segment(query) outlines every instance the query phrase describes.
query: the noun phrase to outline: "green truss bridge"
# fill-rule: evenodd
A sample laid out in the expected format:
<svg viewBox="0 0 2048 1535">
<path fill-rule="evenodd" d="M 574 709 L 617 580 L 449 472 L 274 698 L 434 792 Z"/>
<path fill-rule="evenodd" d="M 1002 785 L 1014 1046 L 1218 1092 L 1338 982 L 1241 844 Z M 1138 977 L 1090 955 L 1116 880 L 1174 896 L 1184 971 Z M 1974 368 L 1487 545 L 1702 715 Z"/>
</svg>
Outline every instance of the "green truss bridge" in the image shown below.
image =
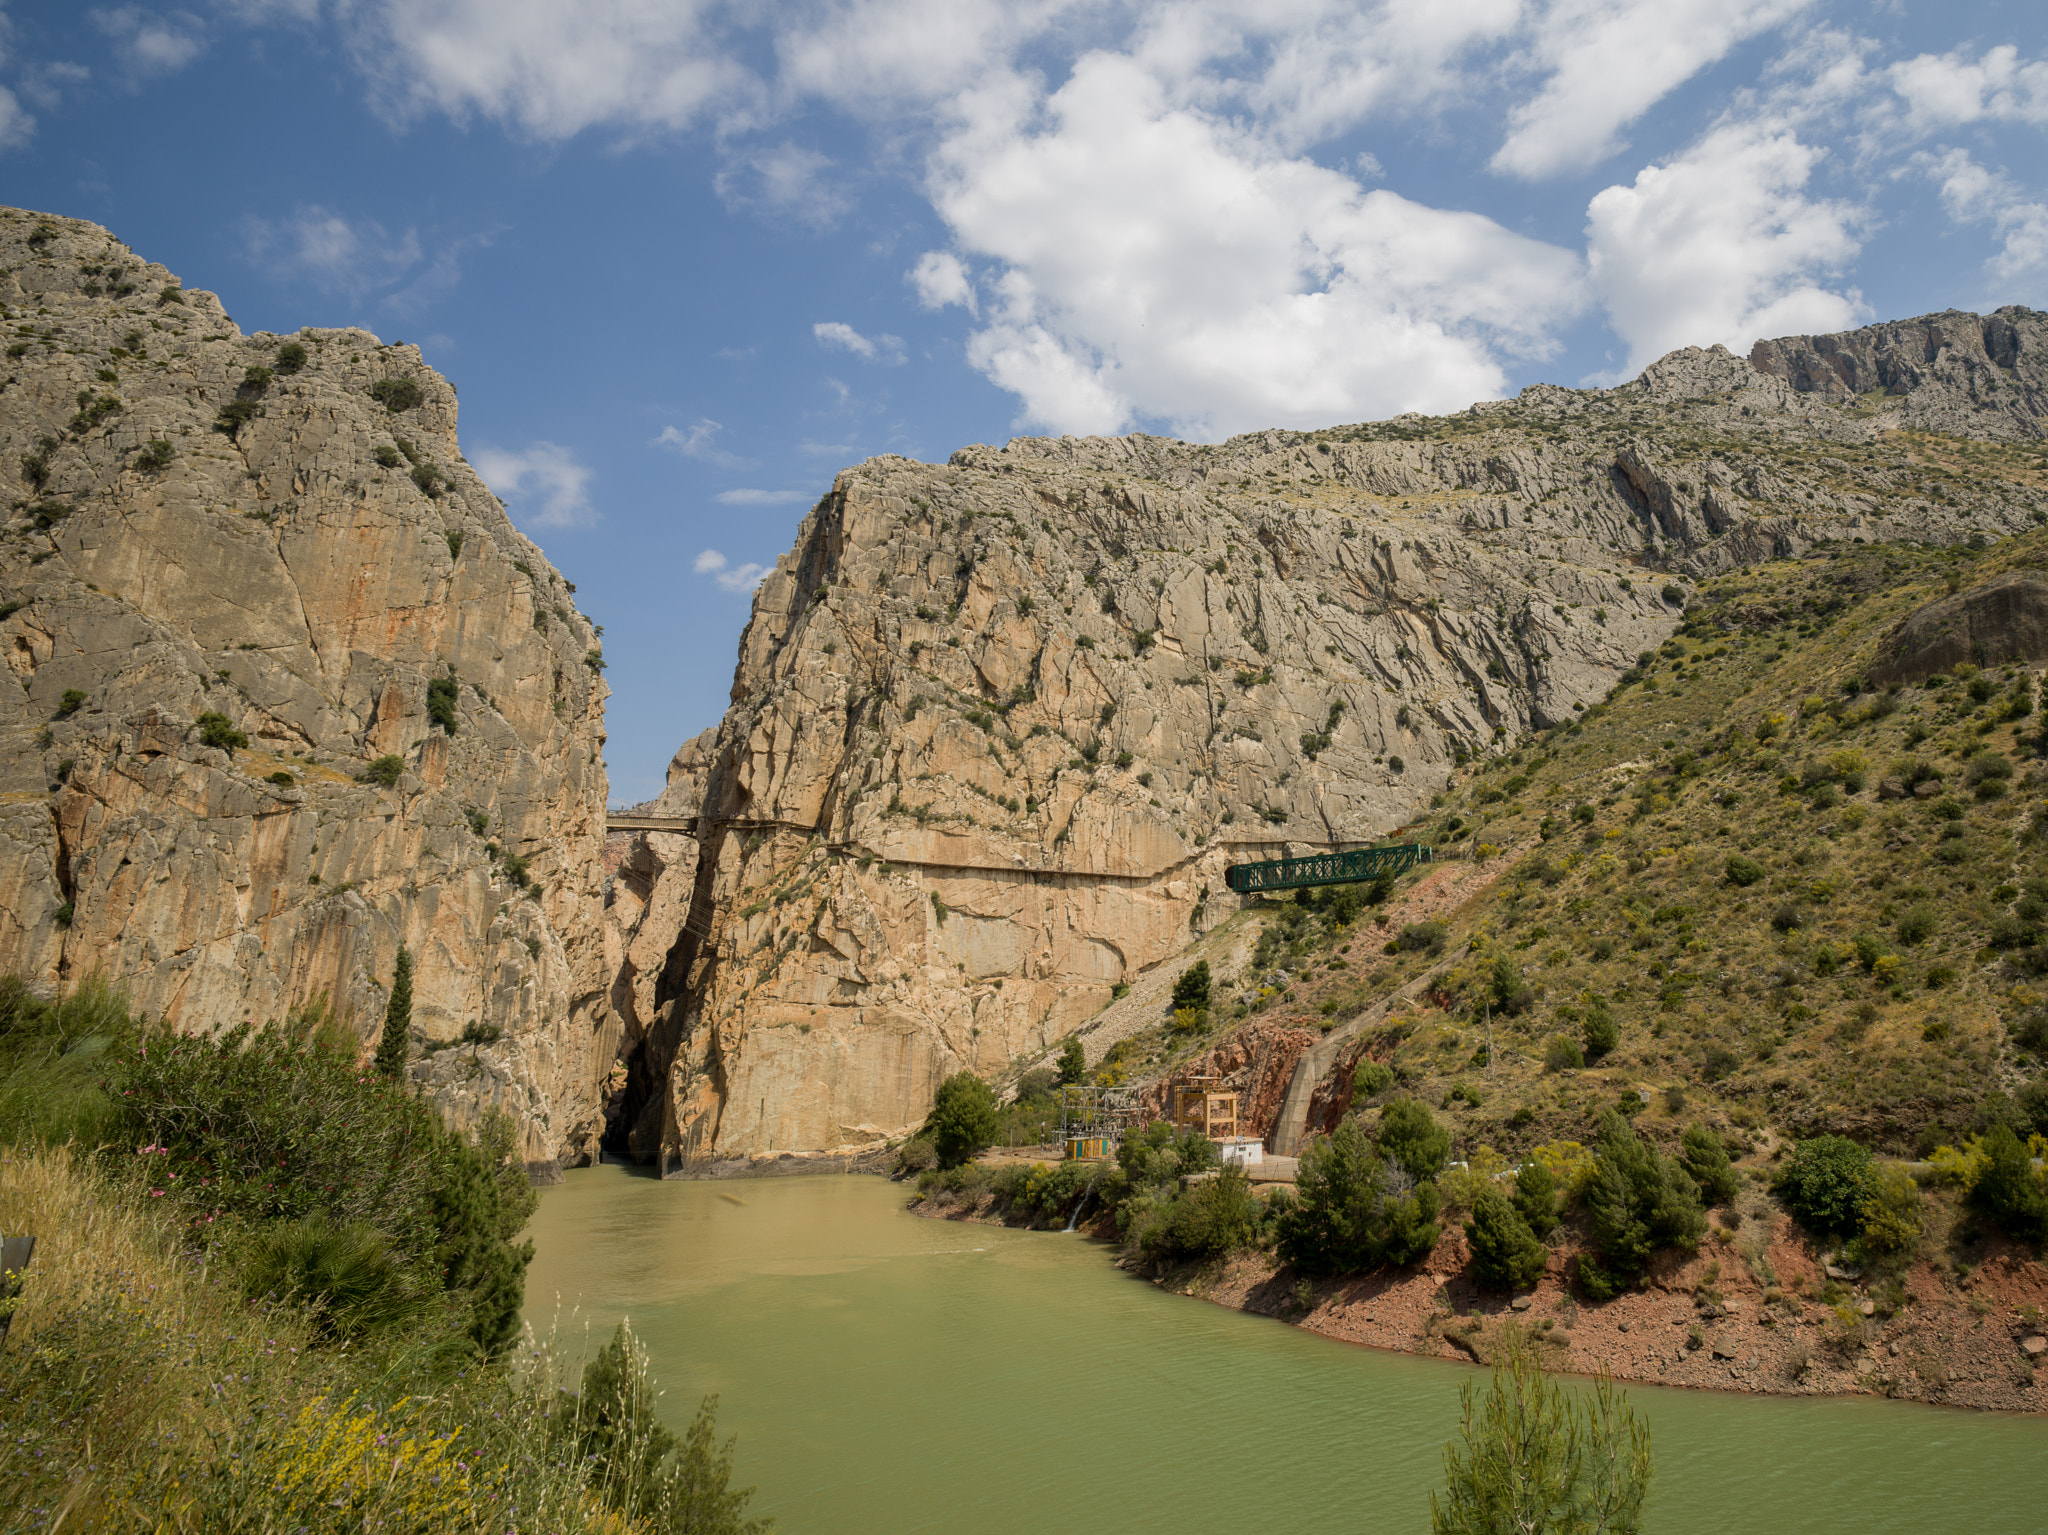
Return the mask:
<svg viewBox="0 0 2048 1535">
<path fill-rule="evenodd" d="M 1371 880 L 1383 874 L 1397 874 L 1435 859 L 1431 846 L 1407 843 L 1228 866 L 1224 871 L 1227 887 L 1241 894 Z"/>
</svg>

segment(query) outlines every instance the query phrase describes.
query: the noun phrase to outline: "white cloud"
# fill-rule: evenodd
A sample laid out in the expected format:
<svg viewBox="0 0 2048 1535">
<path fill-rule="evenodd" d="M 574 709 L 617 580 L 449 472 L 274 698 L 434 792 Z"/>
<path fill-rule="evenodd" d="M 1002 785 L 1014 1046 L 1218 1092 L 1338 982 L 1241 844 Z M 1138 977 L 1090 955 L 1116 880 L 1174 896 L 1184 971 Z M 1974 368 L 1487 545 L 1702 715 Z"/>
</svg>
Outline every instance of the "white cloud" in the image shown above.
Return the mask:
<svg viewBox="0 0 2048 1535">
<path fill-rule="evenodd" d="M 429 253 L 414 228 L 393 232 L 374 219 L 350 219 L 318 204 L 302 206 L 287 216 L 273 220 L 253 216 L 243 220 L 242 231 L 248 254 L 278 282 L 304 282 L 360 304 L 374 297 L 380 306 L 408 319 L 419 318 L 459 283 L 466 252 L 491 245 L 495 233 L 486 231 L 454 240 Z"/>
<path fill-rule="evenodd" d="M 112 41 L 118 60 L 131 75 L 142 76 L 172 73 L 186 66 L 204 50 L 203 25 L 198 17 L 183 11 L 160 15 L 150 14 L 134 4 L 111 9 L 94 9 L 88 13 L 95 27 Z"/>
<path fill-rule="evenodd" d="M 717 437 L 724 429 L 720 423 L 706 418 L 700 418 L 686 427 L 666 425 L 653 441 L 653 445 L 669 449 L 685 457 L 727 468 L 753 467 L 753 461 L 744 459 L 717 446 Z"/>
<path fill-rule="evenodd" d="M 1491 162 L 1494 170 L 1534 178 L 1585 168 L 1620 149 L 1619 133 L 1679 85 L 1744 40 L 1785 21 L 1810 0 L 1553 0 L 1535 21 L 1530 54 L 1548 73 L 1537 96 L 1516 106 L 1509 115 L 1510 132 Z"/>
<path fill-rule="evenodd" d="M 842 180 L 834 178 L 835 162 L 818 152 L 788 143 L 733 154 L 714 179 L 714 188 L 729 207 L 755 209 L 823 229 L 836 224 L 853 205 Z"/>
<path fill-rule="evenodd" d="M 1024 419 L 1061 432 L 1109 432 L 1147 416 L 1204 439 L 1277 422 L 1302 425 L 1464 405 L 1504 387 L 1498 351 L 1542 354 L 1554 326 L 1581 305 L 1581 266 L 1573 254 L 1517 235 L 1479 215 L 1435 210 L 1276 150 L 1249 129 L 1169 104 L 1159 83 L 1128 58 L 1098 54 L 1082 61 L 1067 84 L 1042 104 L 1021 86 L 987 94 L 935 154 L 930 193 L 962 249 L 1001 263 L 987 325 L 968 344 L 973 364 L 1023 400 Z"/>
<path fill-rule="evenodd" d="M 932 251 L 924 254 L 905 278 L 916 290 L 921 306 L 927 309 L 937 309 L 956 304 L 966 308 L 971 314 L 978 313 L 978 302 L 967 269 L 957 256 L 946 252 Z"/>
<path fill-rule="evenodd" d="M 1631 371 L 1680 346 L 1717 343 L 1743 353 L 1761 336 L 1842 330 L 1867 318 L 1859 293 L 1825 286 L 1860 250 L 1859 212 L 1846 203 L 1810 198 L 1805 189 L 1821 154 L 1778 121 L 1761 120 L 1723 125 L 1667 164 L 1649 166 L 1629 185 L 1613 185 L 1591 199 L 1587 230 L 1591 273 L 1614 328 L 1628 345 Z"/>
<path fill-rule="evenodd" d="M 1896 126 L 2040 121 L 2048 116 L 2048 69 L 2004 45 L 1884 64 L 1881 44 L 1802 20 L 1818 0 L 958 0 L 348 0 L 338 13 L 381 107 L 396 116 L 488 117 L 543 142 L 601 130 L 617 141 L 703 131 L 721 158 L 715 188 L 730 206 L 823 228 L 845 220 L 877 168 L 914 167 L 945 230 L 904 276 L 919 305 L 969 311 L 968 360 L 1020 401 L 1020 421 L 1060 430 L 1112 431 L 1154 421 L 1195 436 L 1461 406 L 1504 389 L 1510 361 L 1545 357 L 1597 294 L 1636 363 L 1675 345 L 1853 323 L 1863 311 L 1848 277 L 1868 214 L 1814 190 L 1815 165 L 1831 145 L 1873 191 L 1900 166 Z M 1583 257 L 1482 216 L 1401 196 L 1405 138 L 1450 155 L 1479 132 L 1494 170 L 1530 179 L 1582 169 L 1614 153 L 1658 102 L 1788 23 L 1801 25 L 1737 91 L 1710 77 L 1727 116 L 1699 141 L 1592 199 Z M 818 344 L 876 362 L 902 360 L 902 343 L 830 320 L 813 327 Z M 664 429 L 659 444 L 706 463 L 740 466 L 705 422 Z M 2020 271 L 2034 238 L 2016 193 L 1992 219 Z M 316 0 L 223 0 L 232 7 L 303 14 Z M 905 237 L 895 217 L 863 235 L 871 254 Z M 397 240 L 355 225 L 368 262 Z M 802 452 L 844 459 L 852 445 L 812 443 Z"/>
<path fill-rule="evenodd" d="M 704 549 L 693 561 L 693 569 L 697 574 L 710 574 L 723 589 L 733 592 L 751 592 L 772 568 L 756 563 L 746 563 L 731 567 L 723 554 L 713 549 Z"/>
<path fill-rule="evenodd" d="M 813 335 L 824 346 L 842 348 L 867 361 L 897 364 L 905 360 L 905 348 L 900 338 L 881 332 L 871 338 L 863 335 L 847 324 L 835 321 L 815 323 L 812 328 Z"/>
<path fill-rule="evenodd" d="M 1885 75 L 1906 106 L 1908 127 L 1921 131 L 1991 120 L 2037 124 L 2048 123 L 2048 64 L 2038 60 L 2021 63 L 2016 46 L 2000 45 L 1989 49 L 1973 61 L 1960 50 L 1941 56 L 1925 54 L 1891 65 Z"/>
<path fill-rule="evenodd" d="M 630 131 L 686 129 L 716 114 L 760 105 L 763 90 L 752 72 L 736 59 L 721 0 L 588 0 L 584 3 L 554 3 L 550 0 L 373 0 L 345 10 L 357 63 L 370 78 L 380 107 L 399 118 L 437 110 L 461 122 L 475 112 L 502 121 L 540 140 L 560 140 L 600 125 Z"/>
<path fill-rule="evenodd" d="M 792 489 L 772 490 L 767 489 L 735 488 L 717 494 L 714 499 L 721 504 L 732 505 L 765 506 L 782 505 L 809 501 L 814 498 L 810 492 Z"/>
<path fill-rule="evenodd" d="M 84 66 L 61 60 L 34 66 L 24 71 L 18 83 L 19 92 L 42 110 L 53 111 L 59 106 L 64 90 L 82 85 L 90 79 L 90 70 Z M 0 138 L 0 147 L 4 147 L 6 141 Z"/>
<path fill-rule="evenodd" d="M 508 504 L 517 520 L 528 527 L 573 528 L 588 526 L 599 520 L 587 493 L 593 471 L 577 461 L 571 449 L 538 439 L 519 452 L 481 447 L 472 460 L 478 472 Z M 529 495 L 539 509 L 529 515 L 524 512 Z"/>
<path fill-rule="evenodd" d="M 17 148 L 26 144 L 33 135 L 36 119 L 22 108 L 14 94 L 0 86 L 0 150 Z"/>
<path fill-rule="evenodd" d="M 244 221 L 243 229 L 248 251 L 278 279 L 308 281 L 325 290 L 343 293 L 356 300 L 401 281 L 422 259 L 421 243 L 413 229 L 394 235 L 374 220 L 351 221 L 319 205 L 306 205 L 276 222 L 253 217 Z"/>
<path fill-rule="evenodd" d="M 2003 290 L 1987 298 L 1989 306 L 2035 298 L 2048 288 L 2048 203 L 2030 197 L 2007 175 L 1977 164 L 1967 150 L 1953 149 L 1939 155 L 1917 156 L 1918 166 L 1937 184 L 1944 209 L 1957 223 L 1989 223 L 2003 244 L 1985 264 L 1985 274 Z"/>
</svg>

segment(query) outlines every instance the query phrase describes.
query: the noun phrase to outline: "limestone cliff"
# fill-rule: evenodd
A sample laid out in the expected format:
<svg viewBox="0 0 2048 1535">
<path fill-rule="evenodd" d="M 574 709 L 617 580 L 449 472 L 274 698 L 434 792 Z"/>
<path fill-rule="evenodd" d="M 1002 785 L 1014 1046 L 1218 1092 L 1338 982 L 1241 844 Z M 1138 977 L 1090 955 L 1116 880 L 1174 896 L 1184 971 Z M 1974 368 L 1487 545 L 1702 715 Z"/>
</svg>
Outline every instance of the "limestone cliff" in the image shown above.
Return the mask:
<svg viewBox="0 0 2048 1535">
<path fill-rule="evenodd" d="M 9 332 L 0 401 L 0 463 L 16 486 L 0 551 L 0 648 L 18 685 L 0 692 L 0 968 L 60 986 L 100 972 L 126 986 L 138 1008 L 194 1030 L 278 1017 L 323 997 L 368 1040 L 379 1030 L 397 946 L 416 954 L 414 1076 L 458 1119 L 499 1103 L 519 1117 L 534 1164 L 589 1153 L 600 1120 L 596 1085 L 613 1057 L 601 917 L 603 687 L 596 638 L 561 579 L 462 459 L 454 390 L 405 345 L 385 346 L 360 329 L 243 336 L 218 305 L 89 223 L 0 209 L 0 316 Z"/>
<path fill-rule="evenodd" d="M 688 827 L 646 836 L 613 887 L 614 991 L 630 1055 L 629 1149 L 666 1167 L 773 1152 L 857 1147 L 919 1121 L 936 1082 L 962 1066 L 994 1074 L 1049 1047 L 1224 916 L 1226 863 L 1381 839 L 1442 790 L 1457 764 L 1588 705 L 1681 618 L 1685 578 L 1834 540 L 1954 539 L 2019 529 L 2044 514 L 2029 490 L 1981 483 L 1939 442 L 1898 428 L 2040 436 L 2035 381 L 2048 350 L 2048 317 L 2010 310 L 1914 323 L 1918 362 L 1823 390 L 1805 356 L 1898 357 L 1906 333 L 1763 344 L 1753 364 L 1718 348 L 1681 350 L 1616 390 L 1535 389 L 1454 415 L 1308 433 L 1268 431 L 1205 447 L 1150 437 L 1038 440 L 963 449 L 944 467 L 884 456 L 843 472 L 757 593 L 723 724 L 677 757 L 667 796 Z"/>
</svg>

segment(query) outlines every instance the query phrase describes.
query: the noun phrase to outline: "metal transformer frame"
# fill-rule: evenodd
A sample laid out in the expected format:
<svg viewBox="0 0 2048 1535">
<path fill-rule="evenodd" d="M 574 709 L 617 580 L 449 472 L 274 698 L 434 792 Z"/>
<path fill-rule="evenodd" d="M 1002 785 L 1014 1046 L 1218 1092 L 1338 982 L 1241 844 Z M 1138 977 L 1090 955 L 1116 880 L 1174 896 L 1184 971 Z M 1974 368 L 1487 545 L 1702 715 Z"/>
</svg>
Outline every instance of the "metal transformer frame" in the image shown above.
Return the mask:
<svg viewBox="0 0 2048 1535">
<path fill-rule="evenodd" d="M 1062 1145 L 1076 1138 L 1104 1138 L 1112 1142 L 1119 1141 L 1125 1132 L 1139 1123 L 1141 1116 L 1135 1087 L 1066 1086 L 1059 1089 L 1060 1138 Z"/>
</svg>

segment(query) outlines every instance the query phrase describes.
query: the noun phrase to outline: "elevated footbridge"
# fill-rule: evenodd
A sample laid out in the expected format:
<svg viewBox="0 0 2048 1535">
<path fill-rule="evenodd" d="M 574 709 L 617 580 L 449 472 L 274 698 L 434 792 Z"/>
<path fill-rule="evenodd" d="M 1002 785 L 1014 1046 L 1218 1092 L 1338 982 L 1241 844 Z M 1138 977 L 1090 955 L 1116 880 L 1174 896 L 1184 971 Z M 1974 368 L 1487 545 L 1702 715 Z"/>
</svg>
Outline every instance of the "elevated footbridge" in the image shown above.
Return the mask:
<svg viewBox="0 0 2048 1535">
<path fill-rule="evenodd" d="M 1401 873 L 1436 859 L 1432 847 L 1418 843 L 1405 843 L 1226 866 L 1224 876 L 1228 889 L 1243 894 L 1365 881 Z"/>
</svg>

